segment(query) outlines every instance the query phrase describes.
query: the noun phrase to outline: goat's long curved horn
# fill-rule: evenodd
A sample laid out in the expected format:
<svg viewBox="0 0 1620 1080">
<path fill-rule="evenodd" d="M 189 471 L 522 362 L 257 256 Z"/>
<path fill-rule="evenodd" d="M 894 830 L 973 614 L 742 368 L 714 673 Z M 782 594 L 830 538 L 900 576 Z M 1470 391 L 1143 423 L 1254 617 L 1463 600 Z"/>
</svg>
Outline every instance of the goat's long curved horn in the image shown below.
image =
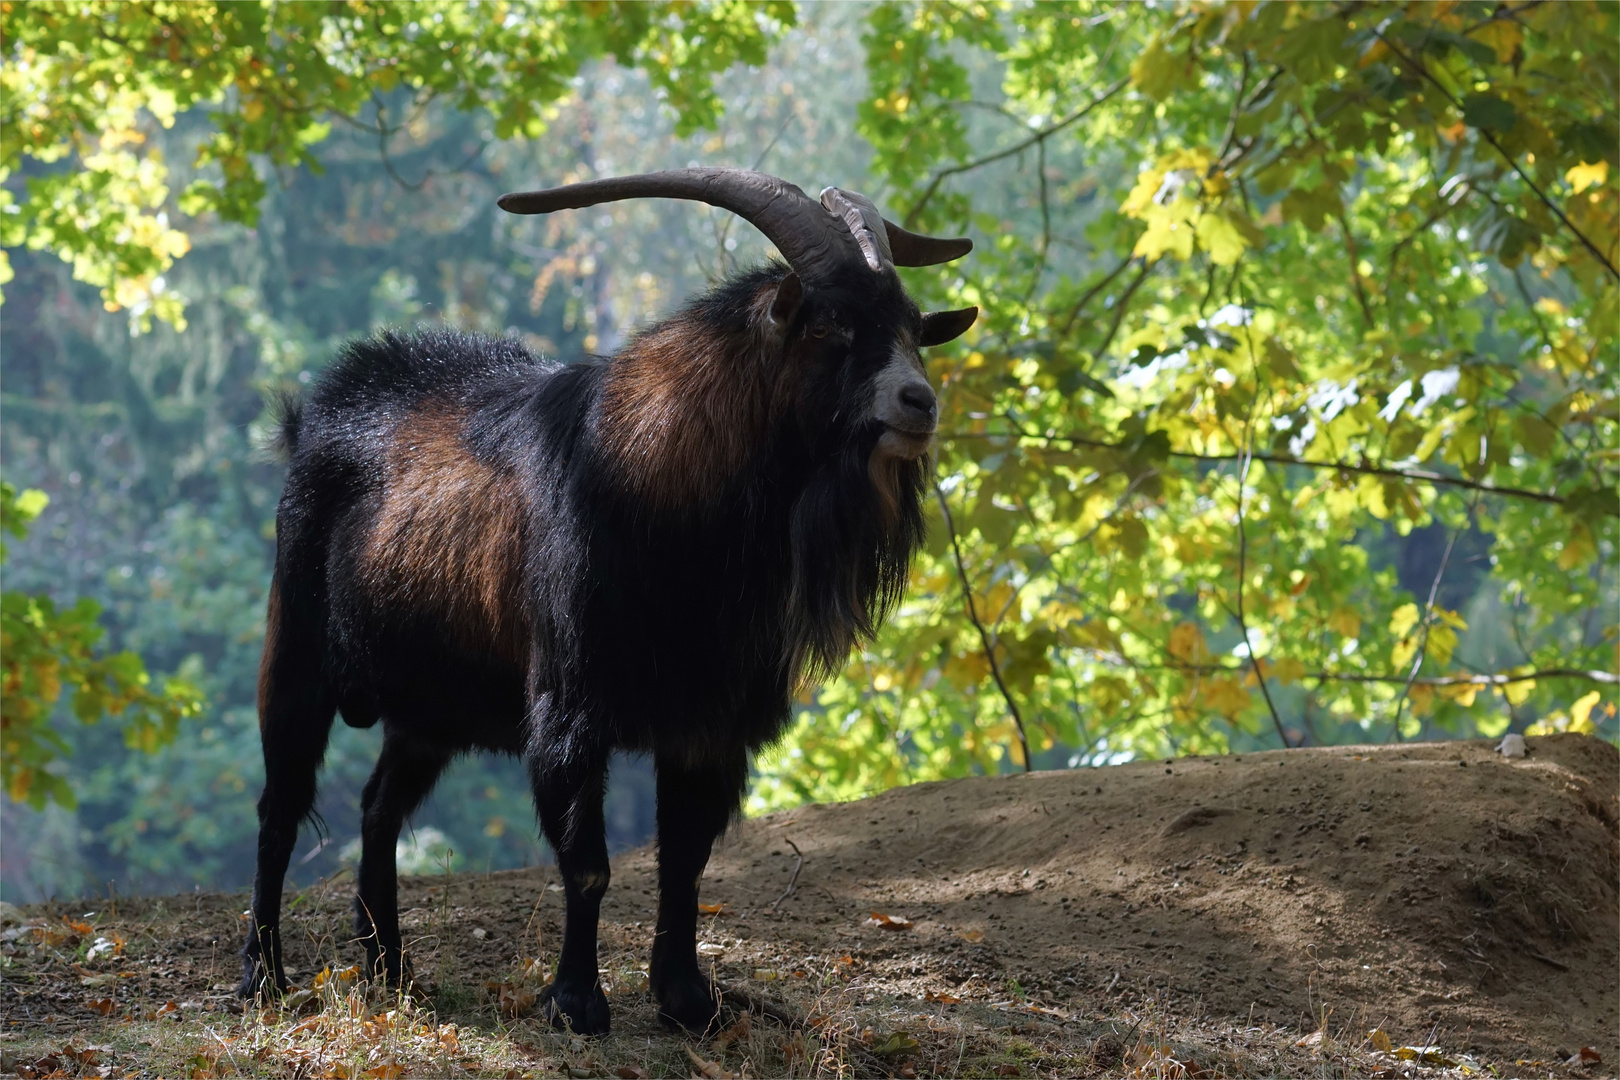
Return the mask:
<svg viewBox="0 0 1620 1080">
<path fill-rule="evenodd" d="M 883 218 L 873 203 L 863 195 L 830 186 L 821 192 L 820 201 L 826 210 L 843 221 L 857 242 L 869 266 L 877 271 L 884 262 L 897 266 L 925 266 L 952 261 L 970 253 L 974 245 L 969 238 L 939 238 L 913 233 Z"/>
<path fill-rule="evenodd" d="M 971 252 L 973 244 L 970 238 L 936 238 L 914 233 L 884 219 L 887 241 L 893 255 L 893 261 L 896 266 L 926 266 L 949 262 L 964 256 Z"/>
<path fill-rule="evenodd" d="M 862 195 L 835 187 L 827 187 L 822 190 L 819 196 L 821 207 L 841 221 L 857 244 L 868 267 L 875 272 L 881 271 L 885 263 L 894 264 L 885 229 L 886 224 L 872 202 Z"/>
<path fill-rule="evenodd" d="M 787 262 L 802 278 L 825 279 L 864 255 L 847 229 L 797 186 L 767 174 L 732 168 L 690 168 L 594 180 L 538 191 L 503 194 L 497 201 L 502 210 L 519 214 L 539 214 L 635 198 L 668 198 L 698 201 L 726 209 L 749 221 L 775 245 Z"/>
</svg>

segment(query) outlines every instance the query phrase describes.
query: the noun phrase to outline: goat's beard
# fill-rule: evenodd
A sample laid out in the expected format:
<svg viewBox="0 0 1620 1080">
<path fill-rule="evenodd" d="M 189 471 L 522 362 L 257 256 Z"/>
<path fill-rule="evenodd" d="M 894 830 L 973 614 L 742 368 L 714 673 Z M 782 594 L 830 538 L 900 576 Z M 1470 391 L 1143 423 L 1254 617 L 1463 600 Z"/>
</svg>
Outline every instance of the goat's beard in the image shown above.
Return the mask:
<svg viewBox="0 0 1620 1080">
<path fill-rule="evenodd" d="M 853 646 L 871 637 L 905 592 L 911 557 L 926 535 L 922 507 L 929 457 L 898 458 L 850 447 L 813 476 L 793 508 L 791 523 L 792 581 L 789 642 L 792 683 L 801 686 L 818 682 L 840 669 Z"/>
</svg>

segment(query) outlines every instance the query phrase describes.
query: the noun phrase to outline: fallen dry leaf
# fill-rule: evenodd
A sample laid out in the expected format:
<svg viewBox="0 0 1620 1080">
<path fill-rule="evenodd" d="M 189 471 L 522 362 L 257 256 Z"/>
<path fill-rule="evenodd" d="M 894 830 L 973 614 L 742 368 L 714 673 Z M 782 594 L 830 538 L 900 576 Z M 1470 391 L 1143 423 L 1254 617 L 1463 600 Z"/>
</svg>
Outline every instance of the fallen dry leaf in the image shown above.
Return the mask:
<svg viewBox="0 0 1620 1080">
<path fill-rule="evenodd" d="M 1375 1028 L 1368 1033 L 1369 1042 L 1375 1050 L 1387 1053 L 1393 1052 L 1393 1044 L 1388 1034 L 1380 1028 Z"/>
<path fill-rule="evenodd" d="M 914 1037 L 904 1031 L 897 1031 L 890 1034 L 884 1039 L 873 1046 L 873 1051 L 877 1056 L 888 1057 L 895 1056 L 917 1050 L 920 1044 Z"/>
<path fill-rule="evenodd" d="M 945 1004 L 956 1004 L 960 1003 L 962 999 L 958 996 L 948 993 L 941 992 L 927 991 L 924 996 L 927 1001 Z"/>
<path fill-rule="evenodd" d="M 633 1065 L 618 1066 L 614 1071 L 614 1075 L 623 1080 L 649 1080 L 650 1074 L 643 1068 Z"/>
<path fill-rule="evenodd" d="M 1437 1046 L 1401 1046 L 1394 1051 L 1397 1057 L 1403 1060 L 1409 1060 L 1416 1061 L 1422 1064 L 1449 1068 L 1455 1066 L 1456 1062 L 1444 1054 L 1443 1050 Z"/>
<path fill-rule="evenodd" d="M 729 909 L 728 904 L 722 902 L 714 904 L 699 904 L 698 909 L 700 913 L 708 915 L 719 915 L 729 913 Z"/>
<path fill-rule="evenodd" d="M 863 922 L 863 926 L 895 931 L 909 929 L 912 925 L 912 921 L 902 916 L 892 916 L 877 912 L 872 912 L 869 918 Z"/>
<path fill-rule="evenodd" d="M 709 1080 L 734 1080 L 733 1074 L 724 1070 L 719 1063 L 706 1060 L 693 1051 L 691 1047 L 687 1045 L 685 1052 L 698 1072 L 700 1076 Z"/>
<path fill-rule="evenodd" d="M 399 1080 L 404 1074 L 403 1067 L 392 1061 L 388 1061 L 365 1071 L 362 1076 L 368 1080 Z"/>
<path fill-rule="evenodd" d="M 486 988 L 496 1000 L 499 1011 L 508 1018 L 514 1019 L 527 1013 L 532 1007 L 536 998 L 536 991 L 518 984 L 494 981 L 486 983 Z"/>
<path fill-rule="evenodd" d="M 986 936 L 982 930 L 974 929 L 958 932 L 958 937 L 971 943 L 975 943 L 982 942 Z"/>
<path fill-rule="evenodd" d="M 87 1007 L 103 1016 L 109 1016 L 114 1008 L 114 1001 L 110 998 L 101 998 L 99 999 L 93 999 L 87 1003 Z"/>
<path fill-rule="evenodd" d="M 1597 1051 L 1592 1048 L 1583 1046 L 1579 1051 L 1578 1056 L 1580 1063 L 1584 1065 L 1597 1064 L 1601 1064 L 1602 1060 L 1601 1056 Z"/>
</svg>

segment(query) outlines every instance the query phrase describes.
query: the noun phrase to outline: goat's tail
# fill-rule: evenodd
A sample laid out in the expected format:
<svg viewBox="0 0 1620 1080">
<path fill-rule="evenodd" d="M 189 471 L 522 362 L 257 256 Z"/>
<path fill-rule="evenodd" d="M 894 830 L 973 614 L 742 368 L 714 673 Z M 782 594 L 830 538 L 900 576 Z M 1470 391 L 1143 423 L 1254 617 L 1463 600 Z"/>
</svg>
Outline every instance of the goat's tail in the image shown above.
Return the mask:
<svg viewBox="0 0 1620 1080">
<path fill-rule="evenodd" d="M 264 441 L 264 450 L 277 461 L 285 462 L 290 459 L 296 450 L 302 422 L 303 402 L 301 395 L 294 389 L 278 388 L 269 392 L 267 403 L 271 424 Z"/>
</svg>

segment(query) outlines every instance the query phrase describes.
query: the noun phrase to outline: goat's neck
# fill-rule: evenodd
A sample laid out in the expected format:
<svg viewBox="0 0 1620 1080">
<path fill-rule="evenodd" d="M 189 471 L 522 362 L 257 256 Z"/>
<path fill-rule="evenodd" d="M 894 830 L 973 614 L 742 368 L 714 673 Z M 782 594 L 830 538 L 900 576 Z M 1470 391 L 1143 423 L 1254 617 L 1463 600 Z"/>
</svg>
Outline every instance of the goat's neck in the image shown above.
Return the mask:
<svg viewBox="0 0 1620 1080">
<path fill-rule="evenodd" d="M 638 336 L 608 364 L 601 400 L 600 443 L 621 482 L 634 495 L 666 508 L 703 505 L 729 489 L 768 445 L 777 389 L 769 376 L 768 345 L 751 334 L 723 332 L 694 320 L 675 318 Z"/>
</svg>

